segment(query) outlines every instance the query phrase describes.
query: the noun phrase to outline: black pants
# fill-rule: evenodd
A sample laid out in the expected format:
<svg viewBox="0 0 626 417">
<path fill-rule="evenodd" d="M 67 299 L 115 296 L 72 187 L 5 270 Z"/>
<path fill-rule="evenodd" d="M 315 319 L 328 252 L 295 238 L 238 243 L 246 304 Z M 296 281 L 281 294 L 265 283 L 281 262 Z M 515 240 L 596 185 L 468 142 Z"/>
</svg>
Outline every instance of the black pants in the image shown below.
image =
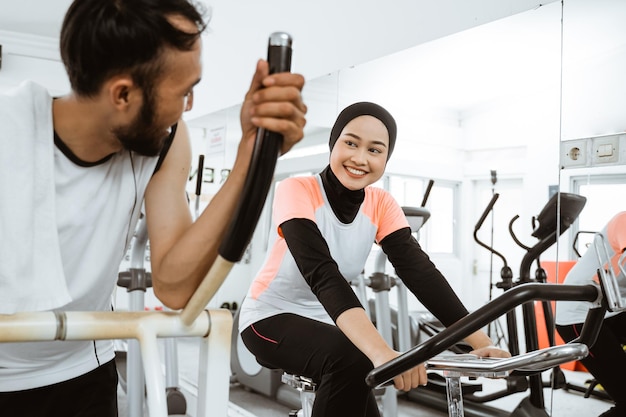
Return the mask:
<svg viewBox="0 0 626 417">
<path fill-rule="evenodd" d="M 580 361 L 584 365 L 616 403 L 626 414 L 626 402 L 623 397 L 626 392 L 626 353 L 621 345 L 626 344 L 626 313 L 623 312 L 619 314 L 604 320 L 596 342 L 591 348 L 588 356 Z M 557 330 L 563 339 L 568 342 L 579 336 L 583 324 L 576 324 L 567 326 L 557 326 Z"/>
<path fill-rule="evenodd" d="M 13 417 L 114 417 L 118 417 L 117 394 L 117 386 L 118 378 L 114 360 L 82 376 L 57 384 L 28 390 L 0 393 L 0 414 Z"/>
<path fill-rule="evenodd" d="M 349 341 L 347 337 L 335 326 L 292 314 L 282 314 L 259 321 L 242 332 L 242 340 L 250 351 L 254 354 L 261 365 L 270 368 L 283 370 L 289 373 L 312 378 L 318 385 L 311 417 L 343 417 L 347 416 L 358 417 L 376 417 L 380 416 L 373 392 L 365 382 L 365 377 L 373 367 L 371 361 Z"/>
</svg>

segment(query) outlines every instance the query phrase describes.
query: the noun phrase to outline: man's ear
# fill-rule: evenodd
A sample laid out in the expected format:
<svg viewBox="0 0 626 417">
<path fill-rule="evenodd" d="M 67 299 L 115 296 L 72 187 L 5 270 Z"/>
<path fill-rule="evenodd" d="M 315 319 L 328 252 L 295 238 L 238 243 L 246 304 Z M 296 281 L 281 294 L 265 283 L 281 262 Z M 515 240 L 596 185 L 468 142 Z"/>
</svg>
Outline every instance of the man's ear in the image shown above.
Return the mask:
<svg viewBox="0 0 626 417">
<path fill-rule="evenodd" d="M 108 91 L 110 100 L 113 106 L 122 111 L 127 111 L 136 105 L 141 102 L 142 97 L 140 88 L 135 84 L 130 76 L 125 75 L 121 75 L 111 79 L 108 84 Z"/>
</svg>

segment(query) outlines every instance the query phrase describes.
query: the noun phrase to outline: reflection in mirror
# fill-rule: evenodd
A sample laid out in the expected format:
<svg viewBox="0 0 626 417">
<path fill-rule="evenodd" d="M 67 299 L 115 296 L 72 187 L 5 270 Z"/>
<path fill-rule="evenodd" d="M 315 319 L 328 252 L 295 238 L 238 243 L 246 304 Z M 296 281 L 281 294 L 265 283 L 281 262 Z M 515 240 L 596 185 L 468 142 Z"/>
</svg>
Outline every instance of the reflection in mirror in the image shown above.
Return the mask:
<svg viewBox="0 0 626 417">
<path fill-rule="evenodd" d="M 619 0 L 565 0 L 563 7 L 563 54 L 560 168 L 560 192 L 583 195 L 587 200 L 585 207 L 571 229 L 561 237 L 558 243 L 558 261 L 552 278 L 567 284 L 591 284 L 598 271 L 614 271 L 618 281 L 622 296 L 626 295 L 626 277 L 624 272 L 622 255 L 626 246 L 626 123 L 623 110 L 623 98 L 626 93 L 624 74 L 626 67 L 626 36 L 623 23 L 626 18 L 626 2 Z M 617 402 L 605 416 L 626 415 L 626 403 L 622 400 L 626 387 L 626 354 L 622 348 L 626 338 L 626 312 L 615 311 L 607 314 L 598 338 L 587 357 L 574 365 L 576 369 L 590 371 L 594 382 L 601 385 L 604 390 L 597 393 Z M 568 341 L 575 337 L 589 308 L 589 304 L 558 302 L 555 309 L 556 336 Z"/>
<path fill-rule="evenodd" d="M 339 110 L 356 101 L 374 101 L 386 107 L 396 117 L 399 132 L 395 151 L 388 164 L 386 177 L 379 185 L 389 190 L 402 206 L 420 204 L 428 179 L 436 182 L 426 205 L 432 216 L 420 231 L 420 243 L 470 310 L 474 310 L 501 293 L 523 274 L 529 280 L 530 265 L 526 261 L 532 247 L 546 245 L 543 236 L 535 237 L 533 218 L 540 213 L 558 187 L 558 160 L 560 137 L 561 4 L 556 2 L 528 12 L 478 27 L 335 73 L 313 82 L 315 97 L 323 100 L 319 106 L 313 101 L 310 107 L 320 118 L 310 117 L 309 122 L 322 127 L 306 161 L 289 154 L 279 167 L 284 175 L 294 175 L 304 171 L 320 171 L 328 161 L 327 137 L 329 128 Z M 527 351 L 526 326 L 519 311 L 499 321 L 488 329 L 493 340 L 514 353 Z M 481 238 L 503 255 L 513 272 L 506 283 L 500 275 L 502 261 L 475 243 L 472 233 L 477 221 L 495 194 L 500 196 L 480 230 Z M 543 397 L 541 376 L 533 378 L 533 409 L 550 408 L 551 400 Z M 379 249 L 375 247 L 366 268 L 366 275 L 374 271 Z M 426 309 L 409 296 L 409 311 L 423 313 Z M 509 223 L 515 216 L 514 239 L 509 230 Z M 548 248 L 553 252 L 556 239 L 550 236 Z M 392 305 L 400 305 L 393 291 L 390 295 Z M 498 395 L 507 396 L 512 393 L 505 390 Z M 388 265 L 387 274 L 395 273 Z"/>
<path fill-rule="evenodd" d="M 591 20 L 599 16 L 605 4 L 576 0 L 565 2 L 564 30 L 565 38 L 561 39 L 562 3 L 553 2 L 529 11 L 436 40 L 384 57 L 307 81 L 304 93 L 309 108 L 306 139 L 278 162 L 276 178 L 319 172 L 328 162 L 328 138 L 330 127 L 339 111 L 352 102 L 362 100 L 375 101 L 389 109 L 398 121 L 399 134 L 396 148 L 388 166 L 387 175 L 378 185 L 387 188 L 402 205 L 420 206 L 428 180 L 434 179 L 435 185 L 426 205 L 432 216 L 420 231 L 420 242 L 471 311 L 502 293 L 507 284 L 501 274 L 505 260 L 512 271 L 509 280 L 518 280 L 524 272 L 521 266 L 529 250 L 541 240 L 532 235 L 537 226 L 532 221 L 546 206 L 555 190 L 587 194 L 589 202 L 581 215 L 581 220 L 595 199 L 585 188 L 593 184 L 591 177 L 581 168 L 560 169 L 561 143 L 568 140 L 623 132 L 616 107 L 598 114 L 599 105 L 610 101 L 597 95 L 617 96 L 608 76 L 624 67 L 610 63 L 610 52 L 620 49 L 615 42 L 623 37 L 613 34 L 605 50 L 591 42 L 591 35 L 600 35 L 600 29 L 615 30 L 620 24 L 591 24 Z M 271 227 L 270 208 L 266 207 L 251 246 L 250 264 L 237 266 L 236 276 L 243 277 L 253 274 L 264 258 Z M 523 321 L 519 311 L 510 327 L 505 317 L 488 330 L 495 341 L 504 345 L 513 342 L 509 332 L 515 331 L 519 339 L 513 351 L 526 351 L 526 335 Z M 215 120 L 190 121 L 190 126 L 218 139 L 212 132 L 224 127 L 226 136 L 236 135 L 238 108 L 214 116 Z M 479 238 L 503 255 L 503 260 L 475 242 L 473 232 L 478 220 L 496 193 L 498 198 L 478 231 Z M 217 168 L 229 165 L 232 152 L 227 150 L 207 158 L 207 163 Z M 542 261 L 565 259 L 554 244 L 540 254 Z M 583 177 L 579 188 L 570 187 L 569 172 Z M 409 296 L 410 311 L 424 310 L 421 305 Z M 601 74 L 590 75 L 587 68 L 590 61 Z M 584 34 L 584 44 L 576 43 L 573 34 Z M 603 174 L 620 174 L 619 167 L 614 166 Z M 374 253 L 365 271 L 373 272 Z M 576 27 L 581 24 L 590 25 L 594 30 Z M 546 407 L 551 408 L 551 398 L 545 398 Z M 564 60 L 561 88 L 561 56 Z M 562 238 L 570 239 L 570 229 Z"/>
<path fill-rule="evenodd" d="M 588 103 L 575 97 L 575 86 L 586 86 L 588 75 L 583 73 L 584 58 L 569 52 L 598 52 L 596 45 L 574 46 L 573 40 L 561 39 L 562 2 L 552 2 L 536 9 L 423 44 L 391 55 L 307 81 L 304 93 L 309 108 L 306 139 L 278 162 L 276 178 L 320 172 L 328 162 L 328 138 L 330 127 L 339 111 L 349 104 L 362 100 L 375 101 L 389 109 L 398 121 L 399 133 L 396 149 L 389 163 L 386 177 L 377 185 L 387 188 L 402 205 L 419 206 L 429 179 L 434 179 L 435 185 L 426 205 L 432 216 L 420 231 L 420 242 L 471 311 L 498 295 L 527 271 L 522 266 L 530 249 L 542 241 L 534 233 L 536 216 L 546 208 L 555 211 L 556 207 L 547 205 L 556 190 L 578 192 L 564 187 L 563 173 L 575 170 L 560 170 L 561 140 L 606 133 L 590 124 L 577 132 L 585 118 L 596 120 L 590 110 L 581 117 L 572 108 Z M 526 330 L 521 315 L 513 313 L 509 321 L 504 318 L 488 330 L 493 340 L 515 352 L 526 351 Z M 265 256 L 271 221 L 267 207 L 251 246 L 250 264 L 236 271 L 237 276 L 253 275 Z M 588 0 L 566 2 L 565 30 L 596 15 L 587 8 L 577 12 L 573 3 L 596 4 Z M 496 194 L 498 197 L 478 232 L 481 239 L 504 256 L 499 257 L 476 243 L 473 234 L 477 222 Z M 234 135 L 238 110 L 234 108 L 217 126 L 226 126 L 226 136 Z M 557 260 L 557 248 L 554 244 L 541 253 L 541 260 Z M 424 308 L 411 297 L 409 310 L 420 311 Z M 505 265 L 513 269 L 507 281 L 500 275 Z M 564 65 L 563 98 L 561 87 L 562 55 L 570 65 Z M 206 121 L 201 122 L 191 128 L 205 129 Z M 369 272 L 374 270 L 372 261 L 365 269 Z M 551 408 L 551 400 L 547 398 L 544 405 Z M 520 340 L 512 340 L 514 331 Z M 585 36 L 594 31 L 582 30 Z"/>
<path fill-rule="evenodd" d="M 602 193 L 615 200 L 615 195 L 624 195 L 621 167 L 604 169 L 603 184 L 612 190 L 587 190 L 595 180 L 586 173 L 567 189 L 560 173 L 561 140 L 618 133 L 624 130 L 618 108 L 604 109 L 612 97 L 624 96 L 608 74 L 619 72 L 624 66 L 611 61 L 610 54 L 624 37 L 613 33 L 606 51 L 590 39 L 600 34 L 598 28 L 619 29 L 619 18 L 613 23 L 590 22 L 604 10 L 604 4 L 588 2 L 565 2 L 563 53 L 563 95 L 561 99 L 561 69 L 560 4 L 554 4 L 508 19 L 425 44 L 397 54 L 341 71 L 327 80 L 335 112 L 356 100 L 377 101 L 389 108 L 398 120 L 400 131 L 396 151 L 389 164 L 387 180 L 382 182 L 403 205 L 418 205 L 427 179 L 434 178 L 438 187 L 447 187 L 450 192 L 444 195 L 433 193 L 428 204 L 432 217 L 420 233 L 421 243 L 472 310 L 501 292 L 499 272 L 503 265 L 499 259 L 472 242 L 471 229 L 494 194 L 500 195 L 481 231 L 481 237 L 504 255 L 517 280 L 523 272 L 520 267 L 530 249 L 541 242 L 533 233 L 536 228 L 532 221 L 544 208 L 556 214 L 557 206 L 547 204 L 560 181 L 561 191 L 587 195 L 588 204 L 580 216 L 582 220 L 594 205 L 593 194 Z M 520 352 L 527 348 L 524 322 L 517 316 Z M 559 259 L 555 244 L 539 254 L 542 260 Z M 504 323 L 493 327 L 493 339 L 508 338 Z M 515 244 L 507 227 L 516 214 L 520 216 L 512 229 L 522 245 Z M 544 329 L 541 343 L 549 343 L 554 329 Z M 588 45 L 582 45 L 569 33 L 583 36 Z M 595 63 L 597 75 L 590 74 L 586 66 Z M 430 237 L 440 237 L 450 245 L 441 245 Z M 581 22 L 595 30 L 576 28 Z M 545 398 L 546 406 L 551 408 L 552 398 Z M 598 199 L 601 207 L 611 202 Z M 601 88 L 590 88 L 597 80 Z M 576 388 L 570 379 L 567 388 Z M 436 224 L 442 219 L 447 228 Z M 608 407 L 600 404 L 598 410 Z"/>
</svg>

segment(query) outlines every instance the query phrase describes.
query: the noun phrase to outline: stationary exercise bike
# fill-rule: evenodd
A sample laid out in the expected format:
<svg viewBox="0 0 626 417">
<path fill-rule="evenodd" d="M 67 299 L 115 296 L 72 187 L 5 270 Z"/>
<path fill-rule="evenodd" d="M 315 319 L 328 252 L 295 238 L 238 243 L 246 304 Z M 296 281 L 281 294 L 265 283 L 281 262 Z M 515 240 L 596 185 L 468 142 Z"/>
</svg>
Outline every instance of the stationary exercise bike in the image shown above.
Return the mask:
<svg viewBox="0 0 626 417">
<path fill-rule="evenodd" d="M 551 381 L 542 385 L 546 387 L 551 387 L 555 389 L 567 389 L 585 393 L 585 398 L 592 395 L 602 399 L 609 399 L 605 393 L 595 390 L 593 386 L 583 387 L 567 382 L 561 367 L 557 366 L 552 369 Z M 475 230 L 474 237 L 477 243 L 489 250 L 500 258 L 504 264 L 501 270 L 501 281 L 494 285 L 505 290 L 513 287 L 511 268 L 507 266 L 506 257 L 478 239 L 477 232 L 488 213 L 493 207 L 499 195 L 495 194 L 477 225 Z M 562 211 L 567 216 L 562 225 L 561 235 L 573 223 L 584 206 L 586 201 L 583 197 L 567 193 L 560 193 Z M 539 319 L 543 319 L 543 326 L 549 346 L 556 346 L 555 333 L 550 329 L 554 329 L 554 315 L 552 302 L 545 300 L 539 303 L 535 303 L 535 309 Z M 519 352 L 519 338 L 517 332 L 516 316 L 510 311 L 507 315 L 507 329 L 510 336 L 508 345 L 511 352 Z M 536 255 L 535 261 L 537 265 L 534 282 L 547 283 L 547 274 L 540 261 L 540 254 Z M 553 208 L 557 197 L 553 196 L 538 218 L 545 223 L 550 223 L 554 220 L 545 220 Z M 515 216 L 509 223 L 509 231 L 516 244 L 527 251 L 531 249 L 519 240 L 513 230 L 513 225 L 519 216 Z M 521 384 L 516 386 L 511 383 L 507 386 L 524 387 L 524 380 L 517 379 Z M 533 235 L 544 233 L 538 229 Z M 577 253 L 575 246 L 578 234 L 574 240 L 574 249 Z M 535 226 L 535 218 L 532 225 Z"/>
<path fill-rule="evenodd" d="M 626 311 L 626 305 L 619 292 L 615 275 L 600 273 L 600 285 L 580 285 L 546 284 L 527 282 L 521 283 L 441 332 L 397 358 L 373 370 L 365 380 L 372 387 L 383 385 L 399 374 L 421 363 L 426 363 L 429 368 L 442 370 L 446 376 L 448 389 L 447 406 L 450 417 L 464 417 L 463 398 L 459 383 L 460 376 L 484 375 L 505 376 L 511 373 L 519 373 L 532 377 L 563 363 L 580 359 L 588 354 L 588 348 L 594 344 L 601 326 L 606 311 Z M 449 346 L 462 339 L 519 305 L 532 307 L 532 300 L 549 301 L 584 301 L 592 303 L 579 338 L 565 345 L 532 350 L 508 359 L 468 358 L 464 355 L 454 358 L 437 358 Z M 531 396 L 523 400 L 510 415 L 515 417 L 538 416 L 548 416 L 543 406 L 536 404 L 531 391 Z M 542 236 L 541 229 L 537 229 L 535 233 L 537 237 Z M 561 220 L 565 223 L 569 222 L 567 215 Z"/>
<path fill-rule="evenodd" d="M 501 281 L 495 285 L 507 292 L 521 284 L 536 282 L 545 283 L 545 278 L 540 267 L 534 280 L 529 273 L 534 262 L 538 262 L 539 256 L 554 244 L 558 236 L 567 230 L 580 214 L 587 199 L 581 196 L 567 193 L 552 196 L 539 214 L 533 218 L 533 229 L 532 236 L 539 240 L 532 246 L 522 245 L 513 232 L 513 224 L 520 216 L 515 216 L 509 224 L 509 230 L 514 240 L 527 251 L 520 264 L 518 281 L 514 281 L 512 271 L 503 255 L 479 240 L 476 234 L 499 197 L 496 192 L 475 227 L 474 237 L 478 243 L 502 259 L 504 264 L 501 270 Z M 518 405 L 520 415 L 536 417 L 545 416 L 543 390 L 545 386 L 539 373 L 528 374 L 514 373 L 506 377 L 506 388 L 495 392 L 483 393 L 473 384 L 468 385 L 463 396 L 466 405 L 465 414 L 472 417 L 494 416 L 499 417 L 511 416 L 511 414 L 498 408 L 489 406 L 489 402 L 512 394 L 529 391 L 529 396 Z M 534 303 L 526 303 L 521 305 L 524 328 L 525 352 L 532 352 L 538 350 L 537 321 Z M 429 384 L 429 388 L 439 391 L 437 396 L 422 389 L 413 390 L 407 394 L 409 398 L 423 404 L 445 411 L 448 407 L 447 400 L 444 396 L 445 390 L 441 384 Z M 512 309 L 505 313 L 506 317 L 508 338 L 508 350 L 514 356 L 520 355 L 520 346 L 516 310 Z M 550 311 L 550 301 L 542 300 L 544 311 Z M 547 329 L 553 328 L 549 315 L 547 315 Z M 559 211 L 559 222 L 557 225 L 557 206 Z M 486 325 L 494 325 L 491 321 Z"/>
</svg>

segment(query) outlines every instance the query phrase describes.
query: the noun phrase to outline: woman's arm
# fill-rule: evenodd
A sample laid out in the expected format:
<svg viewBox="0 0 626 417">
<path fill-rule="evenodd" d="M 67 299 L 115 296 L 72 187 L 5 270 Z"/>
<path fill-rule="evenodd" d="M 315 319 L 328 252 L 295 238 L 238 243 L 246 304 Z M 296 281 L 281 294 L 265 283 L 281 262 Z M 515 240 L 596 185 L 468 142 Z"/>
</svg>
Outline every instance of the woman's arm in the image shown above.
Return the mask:
<svg viewBox="0 0 626 417">
<path fill-rule="evenodd" d="M 336 320 L 337 325 L 356 347 L 370 359 L 375 367 L 379 366 L 399 356 L 399 352 L 392 349 L 385 341 L 369 319 L 362 308 L 355 308 L 344 311 Z M 425 366 L 421 364 L 410 369 L 395 377 L 393 381 L 396 389 L 407 391 L 427 383 L 427 376 Z"/>
<path fill-rule="evenodd" d="M 383 250 L 394 267 L 396 272 L 403 282 L 428 310 L 432 313 L 447 327 L 469 313 L 442 274 L 430 260 L 428 256 L 422 249 L 409 228 L 404 228 L 392 233 L 383 239 L 381 243 Z M 485 357 L 510 357 L 509 352 L 496 348 L 487 334 L 479 330 L 464 339 L 474 350 L 470 353 Z"/>
<path fill-rule="evenodd" d="M 408 288 L 426 308 L 440 320 L 444 326 L 448 326 L 457 321 L 468 314 L 468 312 L 441 272 L 436 267 L 421 247 L 411 232 L 410 228 L 406 227 L 398 230 L 385 237 L 380 243 L 383 250 L 394 267 L 397 274 Z"/>
</svg>

